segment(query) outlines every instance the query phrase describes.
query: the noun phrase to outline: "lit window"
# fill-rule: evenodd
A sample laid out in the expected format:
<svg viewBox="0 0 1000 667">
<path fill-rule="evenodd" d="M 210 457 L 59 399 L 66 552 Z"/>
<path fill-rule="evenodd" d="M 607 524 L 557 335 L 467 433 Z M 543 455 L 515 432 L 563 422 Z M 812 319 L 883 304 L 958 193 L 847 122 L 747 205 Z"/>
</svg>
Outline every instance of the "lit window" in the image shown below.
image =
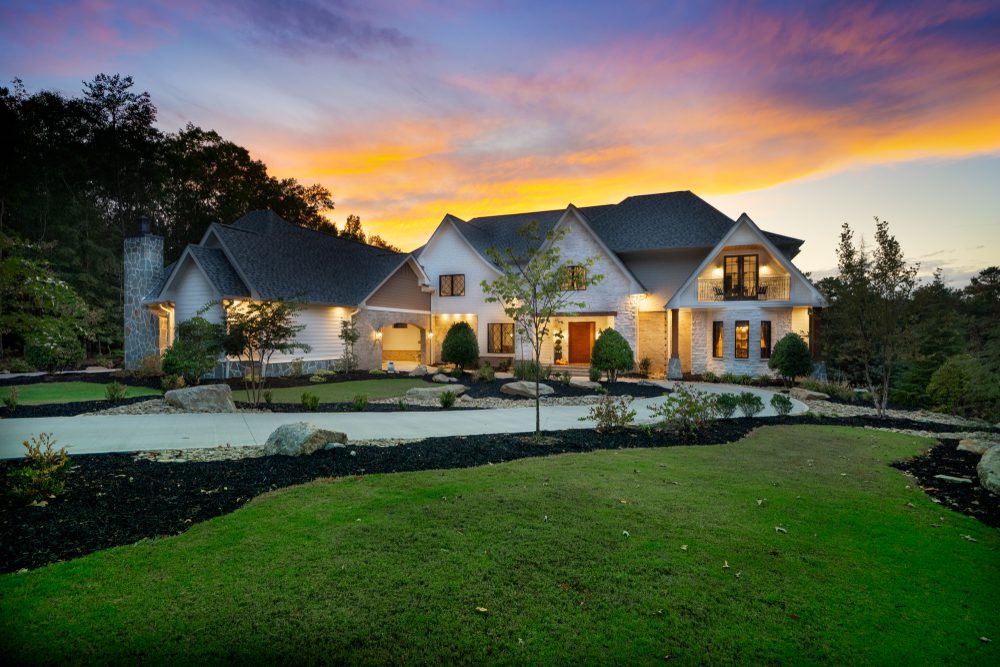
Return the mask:
<svg viewBox="0 0 1000 667">
<path fill-rule="evenodd" d="M 587 289 L 587 267 L 576 265 L 564 267 L 565 276 L 563 282 L 563 289 L 571 291 L 582 291 Z"/>
<path fill-rule="evenodd" d="M 760 340 L 760 355 L 761 359 L 767 359 L 771 357 L 772 334 L 770 321 L 761 321 Z"/>
<path fill-rule="evenodd" d="M 465 296 L 465 274 L 449 274 L 447 275 L 441 275 L 439 279 L 439 295 L 443 297 L 460 296 Z"/>
<path fill-rule="evenodd" d="M 495 354 L 514 354 L 514 323 L 490 323 L 488 326 L 488 353 Z"/>
<path fill-rule="evenodd" d="M 742 359 L 749 358 L 749 320 L 736 321 L 734 343 L 735 341 L 735 358 Z"/>
<path fill-rule="evenodd" d="M 724 355 L 724 326 L 722 321 L 715 321 L 713 324 L 713 357 L 718 358 L 722 358 Z"/>
</svg>

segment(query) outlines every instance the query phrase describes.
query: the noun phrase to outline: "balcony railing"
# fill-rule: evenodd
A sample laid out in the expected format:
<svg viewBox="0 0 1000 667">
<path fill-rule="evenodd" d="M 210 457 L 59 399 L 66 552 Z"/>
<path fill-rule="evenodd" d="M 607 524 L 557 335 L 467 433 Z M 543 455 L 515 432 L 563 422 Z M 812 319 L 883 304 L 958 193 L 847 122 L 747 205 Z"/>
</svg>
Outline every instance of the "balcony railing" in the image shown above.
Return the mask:
<svg viewBox="0 0 1000 667">
<path fill-rule="evenodd" d="M 747 300 L 762 301 L 787 301 L 790 297 L 790 276 L 776 276 L 760 277 L 756 285 L 749 284 L 735 285 L 726 290 L 723 278 L 698 278 L 698 302 L 743 301 Z"/>
</svg>

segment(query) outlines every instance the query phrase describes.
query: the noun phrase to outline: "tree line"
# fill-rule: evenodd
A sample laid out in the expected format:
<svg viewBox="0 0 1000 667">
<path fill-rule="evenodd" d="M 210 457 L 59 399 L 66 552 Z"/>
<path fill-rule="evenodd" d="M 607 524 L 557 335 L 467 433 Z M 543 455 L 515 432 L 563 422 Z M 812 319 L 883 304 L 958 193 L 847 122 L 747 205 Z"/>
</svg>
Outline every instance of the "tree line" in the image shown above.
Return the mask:
<svg viewBox="0 0 1000 667">
<path fill-rule="evenodd" d="M 898 241 L 890 232 L 888 222 L 877 219 L 873 244 L 857 238 L 850 225 L 843 225 L 838 248 L 838 275 L 817 282 L 831 304 L 823 314 L 824 355 L 831 376 L 867 390 L 880 414 L 891 405 L 942 409 L 956 414 L 1000 420 L 1000 266 L 983 268 L 963 289 L 948 287 L 939 269 L 928 282 L 917 281 L 919 265 L 908 262 Z"/>
<path fill-rule="evenodd" d="M 90 357 L 122 346 L 122 239 L 132 231 L 139 215 L 150 217 L 155 232 L 164 236 L 167 262 L 177 258 L 187 244 L 197 242 L 212 222 L 230 223 L 252 209 L 271 209 L 290 222 L 398 251 L 377 235 L 365 235 L 359 217 L 351 215 L 341 231 L 323 215 L 335 208 L 331 192 L 322 185 L 271 176 L 263 162 L 252 157 L 248 150 L 214 132 L 189 124 L 172 133 L 157 128 L 157 108 L 148 92 L 138 92 L 131 76 L 101 74 L 84 83 L 80 94 L 72 96 L 46 90 L 30 93 L 19 79 L 0 89 L 0 132 L 4 158 L 0 163 L 0 260 L 13 263 L 0 273 L 0 354 L 21 353 L 25 334 L 9 324 L 32 319 L 14 312 L 23 303 L 15 297 L 26 268 L 38 267 L 73 290 L 87 306 L 86 326 L 80 337 Z"/>
</svg>

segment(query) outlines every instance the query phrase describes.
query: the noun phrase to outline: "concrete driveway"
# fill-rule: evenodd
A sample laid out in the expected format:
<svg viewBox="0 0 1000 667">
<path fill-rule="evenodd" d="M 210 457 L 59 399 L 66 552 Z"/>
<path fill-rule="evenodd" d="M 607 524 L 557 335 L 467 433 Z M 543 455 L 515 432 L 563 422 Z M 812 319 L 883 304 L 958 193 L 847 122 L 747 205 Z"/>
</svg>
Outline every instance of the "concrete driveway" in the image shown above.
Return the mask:
<svg viewBox="0 0 1000 667">
<path fill-rule="evenodd" d="M 446 412 L 338 413 L 261 413 L 87 416 L 0 420 L 0 458 L 17 458 L 23 455 L 22 441 L 41 432 L 51 433 L 70 454 L 201 448 L 229 445 L 236 446 L 262 445 L 273 430 L 282 424 L 299 421 L 308 421 L 321 427 L 344 432 L 353 440 L 389 438 L 405 438 L 527 432 L 534 430 L 534 411 L 533 407 L 484 410 L 455 410 Z M 590 406 L 542 406 L 541 416 L 542 430 L 562 430 L 594 426 L 593 422 L 579 420 L 586 417 Z M 762 416 L 775 414 L 768 403 L 773 392 L 764 389 L 697 383 L 688 384 L 713 393 L 751 391 L 761 396 L 766 406 Z M 662 402 L 662 398 L 638 399 L 634 402 L 638 421 L 648 421 L 649 407 Z M 803 413 L 808 409 L 803 403 L 793 400 L 793 414 Z M 662 382 L 665 388 L 674 383 Z"/>
</svg>

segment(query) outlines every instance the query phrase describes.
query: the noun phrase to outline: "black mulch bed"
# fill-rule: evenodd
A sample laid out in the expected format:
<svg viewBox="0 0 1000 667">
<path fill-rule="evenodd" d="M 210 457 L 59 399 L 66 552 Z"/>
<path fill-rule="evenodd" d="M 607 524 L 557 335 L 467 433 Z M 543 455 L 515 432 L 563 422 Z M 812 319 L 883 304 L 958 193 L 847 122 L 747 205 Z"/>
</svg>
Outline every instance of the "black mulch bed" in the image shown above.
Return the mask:
<svg viewBox="0 0 1000 667">
<path fill-rule="evenodd" d="M 17 377 L 0 379 L 0 388 L 15 385 L 27 385 L 47 383 L 84 382 L 106 385 L 116 381 L 127 386 L 145 387 L 155 389 L 161 389 L 161 377 L 137 377 L 127 371 L 117 370 L 109 370 L 108 372 L 92 373 L 71 373 L 53 374 L 29 377 Z"/>
<path fill-rule="evenodd" d="M 980 485 L 976 467 L 981 457 L 976 453 L 957 450 L 958 440 L 944 439 L 925 455 L 893 463 L 893 467 L 910 473 L 916 478 L 920 486 L 926 493 L 946 507 L 978 519 L 985 524 L 1000 528 L 1000 496 L 991 493 Z M 971 479 L 972 484 L 956 483 L 935 479 L 936 474 Z"/>
<path fill-rule="evenodd" d="M 84 401 L 77 401 L 66 403 L 57 403 L 34 405 L 20 405 L 13 410 L 6 407 L 0 407 L 0 418 L 30 418 L 74 416 L 120 406 L 156 399 L 157 396 L 146 396 L 129 397 L 113 404 L 106 400 Z"/>
<path fill-rule="evenodd" d="M 950 427 L 901 419 L 883 420 L 868 417 L 821 418 L 799 417 L 720 420 L 694 440 L 656 431 L 651 436 L 637 430 L 618 433 L 600 433 L 585 429 L 545 433 L 542 443 L 537 443 L 527 434 L 429 438 L 420 442 L 389 447 L 353 447 L 319 452 L 307 457 L 274 456 L 232 461 L 172 463 L 138 460 L 128 453 L 75 456 L 65 493 L 42 507 L 17 505 L 0 488 L 0 573 L 35 567 L 147 538 L 181 533 L 193 524 L 234 511 L 262 493 L 319 478 L 468 467 L 532 457 L 604 449 L 717 444 L 738 441 L 759 425 L 810 424 L 883 427 L 945 431 Z M 991 525 L 1000 525 L 1000 504 L 988 505 L 981 500 L 975 517 Z M 969 476 L 968 468 L 926 468 L 930 477 L 940 472 Z M 0 463 L 0 484 L 6 484 L 7 470 L 17 462 L 4 461 Z M 970 502 L 958 501 L 954 509 L 969 514 Z M 939 461 L 934 449 L 928 461 Z"/>
</svg>

